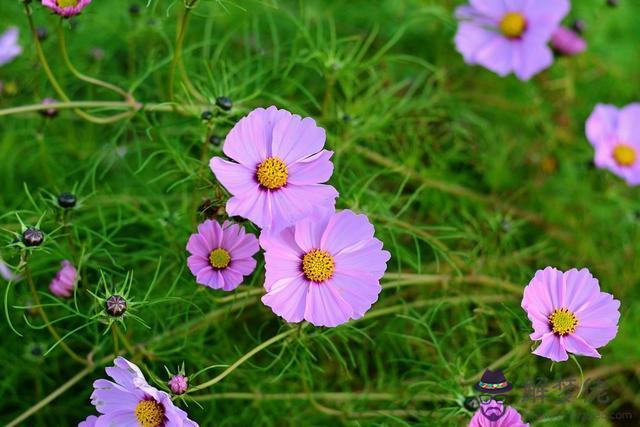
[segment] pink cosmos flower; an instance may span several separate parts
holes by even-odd
[[[42,5],[52,10],[57,14],[61,16],[66,18],[70,17],[75,16],[81,13],[84,8],[88,6],[91,2],[91,0],[42,0]]]
[[[104,379],[96,380],[93,385],[94,391],[91,396],[91,402],[100,414],[97,418],[92,416],[80,423],[78,427],[147,426],[186,427],[198,427],[197,423],[189,419],[187,413],[174,405],[169,394],[163,391],[158,390],[148,384],[139,368],[122,357],[117,357],[114,361],[114,366],[106,368],[106,372],[115,382]]]
[[[362,316],[377,299],[381,289],[379,282],[386,269],[386,263],[390,258],[389,252],[382,250],[383,243],[374,237],[374,228],[365,215],[357,215],[348,209],[340,212],[306,218],[277,233],[262,233],[260,243],[265,251],[265,288],[267,292],[261,301],[288,322],[299,322],[304,319],[317,326],[333,327]]]
[[[277,231],[288,226],[320,209],[333,209],[338,192],[331,186],[324,184],[333,174],[333,165],[330,160],[333,152],[324,150],[325,132],[313,119],[298,116],[272,106],[267,109],[259,108],[240,120],[228,134],[223,149],[225,154],[235,162],[226,161],[218,157],[211,158],[210,166],[217,179],[233,196],[225,206],[229,215],[237,215],[249,219],[261,228]]]
[[[586,50],[587,45],[585,40],[576,32],[569,28],[560,25],[553,34],[551,41],[552,48],[561,55],[571,56],[579,54]]]
[[[524,291],[522,306],[532,323],[534,331],[530,336],[532,340],[543,340],[533,354],[548,358],[555,362],[568,360],[568,352],[578,355],[600,358],[601,356],[596,349],[605,345],[617,335],[620,303],[611,294],[600,292],[599,282],[591,274],[588,269],[572,269],[564,273],[550,266],[543,270],[539,270]]]
[[[630,185],[640,185],[640,103],[632,103],[619,110],[613,105],[598,104],[586,122],[586,132],[588,140],[595,147],[595,157],[594,161],[597,167],[607,169],[625,180]]]
[[[9,29],[0,35],[0,67],[10,62],[22,53],[22,49],[18,43],[19,31],[17,27],[10,27]]]
[[[512,407],[508,406],[504,415],[497,420],[493,421],[483,415],[480,409],[476,411],[469,424],[468,427],[528,427],[530,423],[524,423],[520,414]]]
[[[168,385],[170,389],[173,393],[178,395],[183,394],[187,391],[188,387],[188,377],[181,374],[176,374],[168,381]]]
[[[62,267],[58,272],[50,284],[49,288],[52,294],[59,297],[68,298],[72,296],[78,277],[78,273],[70,261],[64,260],[60,262]]]
[[[198,233],[192,234],[188,241],[186,248],[191,255],[187,261],[188,267],[196,278],[196,282],[214,289],[222,289],[226,291],[230,291],[238,287],[242,281],[244,276],[251,274],[256,266],[256,261],[253,257],[259,250],[258,239],[252,234],[246,234],[245,229],[237,224],[233,224],[227,221],[221,226],[217,221],[207,220],[198,226]]]
[[[456,11],[456,17],[461,21],[455,37],[456,48],[463,55],[465,62],[472,65],[479,64],[503,77],[513,72],[521,80],[528,80],[534,75],[550,66],[553,60],[553,55],[547,44],[563,18],[569,11],[570,5],[568,0],[469,0],[469,5],[459,7]]]

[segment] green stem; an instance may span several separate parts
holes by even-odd
[[[175,97],[174,88],[174,84],[176,68],[179,68],[183,82],[191,94],[202,101],[203,99],[190,81],[187,74],[182,61],[182,54],[184,41],[186,34],[191,9],[195,6],[198,0],[188,0],[185,5],[185,9],[178,21],[177,25],[176,44],[169,70],[169,84],[168,82],[169,99],[173,102]],[[173,108],[177,108],[176,104]]]
[[[579,399],[583,391],[584,385],[585,383],[583,370],[579,362],[575,356],[575,355],[571,354],[570,356],[578,367],[580,375],[580,386],[576,399]]]
[[[71,72],[79,79],[94,85],[102,87],[115,92],[124,97],[127,101],[133,105],[135,104],[135,100],[132,95],[120,87],[105,81],[88,76],[78,71],[76,67],[71,63],[66,46],[65,34],[62,22],[61,22],[58,28],[60,50],[65,63]]]
[[[299,329],[293,328],[279,334],[262,343],[251,350],[240,358],[219,375],[211,380],[190,389],[188,393],[195,392],[209,387],[218,383],[237,368],[256,354],[273,344],[299,331],[297,330]]]
[[[72,350],[62,339],[50,322],[46,313],[42,305],[38,294],[36,290],[28,264],[25,258],[24,265],[24,273],[34,300],[34,304],[47,328],[53,337],[63,350],[73,359],[82,364],[86,365],[89,363]]]

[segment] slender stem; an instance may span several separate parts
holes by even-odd
[[[176,44],[169,70],[169,98],[172,102],[175,97],[174,88],[174,84],[176,68],[178,67],[181,75],[182,80],[185,85],[191,94],[201,101],[204,100],[195,88],[189,79],[182,61],[182,54],[184,41],[187,30],[189,17],[191,9],[194,8],[198,0],[188,0],[185,5],[185,9],[177,23]],[[173,106],[177,109],[177,104]]]
[[[571,354],[571,357],[577,366],[579,370],[580,376],[580,386],[576,399],[579,399],[582,394],[585,382],[584,377],[584,373],[582,368],[579,362],[575,356],[575,355]]]
[[[33,41],[36,51],[37,56],[49,80],[60,98],[69,103],[70,99],[66,94],[56,79],[49,66],[40,43],[32,16],[30,7],[25,2],[25,10],[32,35]],[[88,121],[98,124],[105,124],[117,121],[127,117],[133,113],[129,112],[116,115],[110,118],[100,118],[84,112],[78,109],[74,109],[74,112],[79,116]],[[52,108],[51,103],[47,108]]]
[[[41,103],[23,106],[0,109],[0,116],[5,116],[24,113],[33,112],[49,109],[56,109],[99,108],[130,109],[131,105],[127,102],[121,101],[67,101],[48,104],[41,104]],[[144,110],[154,112],[174,112],[176,108],[169,103],[142,103],[138,102],[135,106],[136,110]],[[182,105],[179,107],[181,112],[187,112],[190,108],[194,111],[201,109],[207,108],[207,106],[192,106]]]
[[[260,344],[241,357],[224,371],[216,377],[204,383],[194,387],[187,391],[190,393],[195,392],[209,387],[219,382],[253,356],[264,349],[277,342],[280,341],[294,333],[298,332],[298,328],[293,328],[279,334]]]
[[[132,104],[136,103],[131,94],[118,86],[105,81],[88,76],[78,71],[76,67],[71,63],[66,46],[65,34],[62,21],[61,20],[58,29],[60,50],[65,63],[71,72],[79,79],[92,84],[98,86],[108,89],[117,93],[123,97]]]
[[[89,365],[75,375],[50,394],[13,420],[7,424],[7,427],[12,427],[20,425],[27,419],[46,406],[90,373],[96,368],[96,365]]]
[[[115,323],[112,323],[111,326],[112,338],[113,340],[114,352],[116,354],[120,353],[119,352],[118,335],[117,335]]]
[[[87,361],[81,357],[76,353],[64,342],[51,323],[44,309],[41,304],[39,296],[36,290],[28,264],[25,259],[24,269],[24,273],[30,288],[34,302],[35,307],[39,312],[47,328],[53,337],[64,351],[73,359],[82,364],[87,365]]]
[[[367,392],[310,392],[276,393],[243,392],[229,392],[225,393],[216,393],[203,395],[193,396],[192,399],[197,401],[218,400],[224,399],[231,400],[249,400],[258,401],[281,400],[307,400],[311,398],[320,400],[337,401],[351,401],[355,400],[370,401],[406,401],[427,402],[444,400],[440,395],[419,394],[411,396],[403,396],[399,394],[391,393]]]

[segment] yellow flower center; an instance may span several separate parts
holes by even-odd
[[[552,331],[556,334],[563,336],[567,334],[575,332],[578,322],[578,320],[574,313],[565,308],[561,308],[553,311],[548,317]]]
[[[225,268],[230,264],[231,258],[229,252],[222,248],[218,248],[210,252],[209,259],[211,266],[217,269],[221,269]]]
[[[159,427],[164,421],[164,409],[162,405],[153,400],[142,400],[136,405],[135,412],[136,419],[141,427]]]
[[[257,179],[261,186],[273,190],[281,188],[287,183],[288,173],[288,169],[284,161],[277,157],[270,157],[263,161],[258,167],[256,175]]]
[[[78,0],[57,0],[57,5],[62,8],[74,7],[77,6],[78,2]]]
[[[526,28],[526,21],[523,15],[519,13],[515,12],[507,12],[502,18],[499,25],[500,30],[505,37],[512,38],[517,38],[521,36],[524,32]]]
[[[328,252],[318,249],[314,249],[303,256],[302,265],[302,269],[307,279],[316,282],[323,282],[331,277],[335,270],[334,259]]]
[[[624,167],[628,167],[634,165],[637,159],[637,154],[633,147],[623,144],[618,144],[613,150],[613,157],[618,165]]]

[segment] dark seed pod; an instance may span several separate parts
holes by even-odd
[[[129,11],[130,15],[135,16],[137,17],[140,13],[140,6],[135,4],[129,7]]]
[[[345,122],[351,122],[352,120],[352,116],[348,114],[344,114],[342,117],[342,120]]]
[[[617,7],[619,4],[619,0],[607,0],[607,5],[610,7]]]
[[[475,396],[470,396],[466,397],[463,403],[463,405],[468,411],[475,412],[479,407],[479,401],[477,397]]]
[[[577,19],[572,23],[571,28],[574,31],[578,34],[581,35],[586,31],[586,23],[585,21],[581,19]]]
[[[209,138],[209,143],[215,146],[218,146],[222,144],[223,140],[223,138],[217,135],[211,135]]]
[[[109,315],[113,317],[120,317],[126,312],[127,308],[127,302],[122,296],[118,295],[112,295],[107,299],[105,304],[106,306],[106,310]]]
[[[225,111],[230,111],[233,105],[232,102],[230,98],[223,96],[221,96],[216,99],[216,105],[220,108]]]
[[[36,31],[37,37],[39,41],[43,41],[47,39],[48,37],[48,30],[44,27],[41,26],[36,29]]]
[[[33,227],[29,227],[24,231],[22,236],[22,240],[25,246],[32,247],[39,246],[43,243],[44,237],[44,233],[38,229]]]
[[[201,119],[204,121],[209,121],[213,118],[213,114],[211,111],[207,110],[201,113]]]
[[[72,194],[67,192],[62,192],[58,197],[58,203],[60,207],[65,208],[72,208],[76,206],[77,201],[75,195]]]

